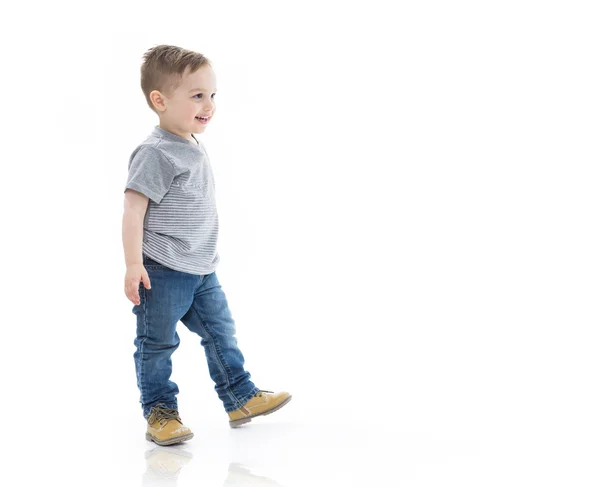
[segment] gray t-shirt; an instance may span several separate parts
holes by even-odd
[[[124,191],[130,188],[147,196],[150,200],[144,220],[142,252],[152,259],[172,269],[196,275],[205,275],[214,272],[220,260],[217,245],[219,224],[215,196],[215,185],[209,158],[202,144],[188,140],[165,130],[157,125],[146,139],[131,154],[128,166],[128,175]]]

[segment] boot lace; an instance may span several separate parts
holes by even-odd
[[[261,397],[264,395],[262,394],[263,392],[270,393],[274,393],[274,391],[260,390],[256,393],[256,395],[254,396]]]
[[[157,420],[162,426],[168,421],[174,419],[181,422],[179,414],[177,410],[168,408],[162,403],[152,406],[151,413],[148,418],[148,423],[152,424]]]

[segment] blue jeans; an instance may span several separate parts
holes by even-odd
[[[237,345],[235,324],[228,306],[226,297],[217,279],[216,273],[200,276],[173,270],[151,259],[143,253],[143,264],[150,278],[151,289],[146,289],[141,281],[139,287],[140,304],[133,307],[132,312],[136,315],[137,325],[134,358],[141,405],[144,417],[148,418],[152,406],[162,402],[169,408],[177,409],[176,395],[179,391],[177,384],[170,380],[172,369],[171,355],[178,348],[180,341],[175,328],[179,320],[190,330],[198,334],[205,352],[210,375],[215,384],[215,389],[224,406],[225,412],[231,412],[241,407],[259,391],[252,381],[250,373],[244,370],[244,357]]]

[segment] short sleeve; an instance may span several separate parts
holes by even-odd
[[[139,149],[134,152],[131,157],[129,163],[129,171],[124,192],[128,189],[132,189],[145,195],[158,204],[168,191],[175,176],[175,169],[171,161],[159,150],[153,147],[146,145],[142,145]]]

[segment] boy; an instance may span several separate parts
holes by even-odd
[[[160,122],[130,156],[126,186],[122,234],[126,265],[125,294],[133,302],[137,323],[134,358],[142,412],[147,421],[146,439],[161,445],[180,443],[193,437],[191,430],[183,424],[177,409],[178,386],[170,379],[172,369],[171,356],[180,343],[175,324],[179,321],[201,337],[211,377],[215,383],[215,389],[228,414],[230,427],[240,426],[256,416],[270,414],[292,400],[290,393],[259,390],[252,381],[250,373],[244,370],[244,358],[237,344],[235,324],[215,272],[220,259],[216,248],[219,224],[215,200],[215,187],[208,153],[192,133],[203,133],[215,113],[216,78],[210,61],[201,54],[170,45],[158,45],[146,51],[141,68],[141,87],[149,106],[159,117]]]

